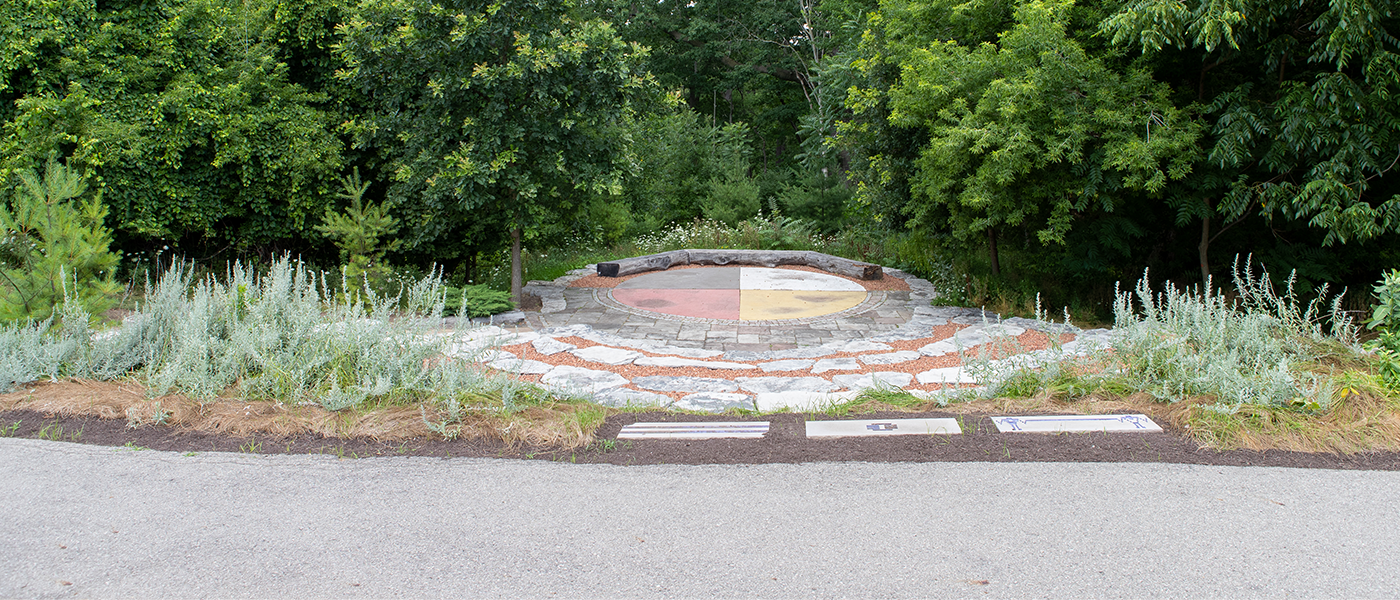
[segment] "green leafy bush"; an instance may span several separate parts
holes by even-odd
[[[467,316],[472,318],[489,316],[514,309],[509,292],[495,290],[485,285],[468,285],[461,288],[447,287],[445,291],[445,309],[449,314],[461,315],[465,312]],[[466,310],[461,309],[465,306]]]
[[[1391,269],[1374,288],[1377,303],[1367,324],[1368,329],[1378,330],[1379,337],[1370,344],[1380,360],[1379,370],[1382,381],[1391,389],[1400,390],[1400,270]]]
[[[46,319],[70,295],[92,312],[100,312],[111,307],[122,288],[115,281],[115,270],[121,256],[110,250],[111,232],[102,225],[108,210],[101,201],[101,192],[90,194],[84,176],[50,157],[42,178],[33,170],[19,171],[20,184],[14,193],[9,207],[0,204],[0,320]]]
[[[717,177],[710,180],[707,187],[708,194],[702,206],[702,212],[705,218],[721,222],[732,226],[757,214],[760,210],[759,191],[758,185],[741,174],[724,177]]]

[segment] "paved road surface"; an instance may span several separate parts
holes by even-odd
[[[893,464],[825,463],[797,465],[620,467],[470,459],[350,459],[205,453],[196,456],[0,438],[0,597],[1166,597],[1396,597],[1400,588],[1400,473],[1132,464]]]

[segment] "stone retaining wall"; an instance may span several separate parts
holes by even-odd
[[[883,270],[880,266],[811,251],[729,250],[699,249],[687,249],[629,258],[597,264],[597,275],[608,277],[618,277],[650,271],[662,270],[681,265],[742,265],[761,266],[770,268],[782,265],[796,265],[807,266],[862,280],[878,280],[883,278]]]

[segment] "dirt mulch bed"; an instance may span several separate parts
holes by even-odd
[[[865,438],[806,439],[804,415],[791,413],[741,418],[730,415],[698,415],[661,412],[615,414],[597,430],[597,441],[585,448],[573,450],[505,445],[491,440],[451,440],[416,438],[388,443],[367,438],[340,438],[317,435],[246,437],[198,432],[159,426],[128,428],[124,419],[62,416],[19,410],[0,412],[0,431],[11,437],[51,439],[97,445],[182,452],[222,451],[267,454],[327,454],[345,458],[384,456],[489,457],[630,465],[667,464],[746,464],[833,461],[887,462],[1149,462],[1214,465],[1379,470],[1400,470],[1400,452],[1345,454],[1202,449],[1177,431],[1145,433],[998,434],[987,415],[963,415],[963,435]],[[615,439],[622,426],[640,421],[732,421],[737,420],[769,420],[770,433],[758,440],[634,441]],[[855,416],[860,419],[959,417],[951,413],[876,412]]]

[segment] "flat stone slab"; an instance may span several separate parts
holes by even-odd
[[[1147,416],[1142,414],[1122,414],[1120,415],[1047,415],[991,417],[1000,432],[1020,432],[1043,433],[1074,432],[1162,432],[1161,428]]]
[[[817,361],[811,368],[811,373],[817,374],[833,370],[859,370],[862,368],[855,358],[836,358],[832,359],[822,359]]]
[[[496,369],[517,374],[546,374],[555,368],[554,366],[544,362],[525,359],[511,358],[502,358],[489,363],[489,366]]]
[[[907,362],[919,359],[923,356],[920,352],[914,351],[899,351],[890,353],[866,355],[858,357],[861,362],[868,365],[886,365]]]
[[[629,364],[643,356],[640,352],[602,346],[593,346],[588,348],[576,349],[568,352],[574,356],[586,361],[614,365],[620,365]]]
[[[839,390],[841,386],[819,377],[740,377],[736,379],[740,389],[748,392],[757,393],[800,391],[801,392],[829,392]]]
[[[754,402],[758,410],[762,412],[768,412],[786,409],[801,411],[809,411],[822,410],[836,404],[850,400],[856,396],[858,392],[835,392],[831,393],[793,391],[789,392],[781,392],[759,393],[755,395]]]
[[[668,356],[654,357],[644,356],[635,360],[632,364],[639,366],[674,367],[697,367],[724,370],[744,370],[753,369],[755,365],[721,361],[706,361]]]
[[[555,367],[541,378],[541,383],[549,386],[560,387],[594,394],[605,389],[626,385],[629,381],[620,375],[609,371],[595,370],[564,365]]]
[[[918,350],[925,356],[940,356],[961,350],[965,351],[980,345],[988,343],[998,338],[1013,338],[1026,332],[1024,328],[1002,324],[981,326],[975,325],[959,331],[953,336],[944,340],[925,345]]]
[[[733,409],[744,409],[751,410],[755,408],[753,400],[747,394],[715,392],[701,392],[684,396],[671,406],[678,409],[711,412],[722,412]]]
[[[927,384],[944,383],[949,384],[972,383],[977,383],[980,381],[962,366],[955,366],[928,370],[920,373],[915,377],[920,384]]]
[[[877,387],[896,388],[902,388],[910,384],[914,379],[914,375],[901,372],[874,372],[867,374],[852,374],[836,375],[831,379],[839,386],[855,390]]]
[[[806,421],[806,434],[808,438],[821,437],[871,437],[901,435],[953,435],[963,433],[957,420],[952,418],[928,418],[922,419],[851,420]]]
[[[576,349],[575,345],[559,341],[552,338],[542,337],[531,342],[535,350],[541,354],[547,355],[551,355]]]
[[[725,379],[670,376],[646,376],[637,378],[632,382],[635,386],[649,390],[658,391],[699,392],[735,392],[739,389],[735,382]]]
[[[761,363],[756,366],[765,372],[803,370],[805,370],[813,366],[815,361],[811,359],[788,359]]]
[[[620,408],[631,407],[665,407],[671,405],[674,401],[670,396],[620,387],[614,387],[602,391],[594,395],[594,402],[601,405]]]
[[[737,438],[761,438],[768,432],[770,424],[767,420],[753,422],[698,422],[670,423],[660,422],[636,423],[624,426],[618,434],[617,439],[666,439],[679,440]]]
[[[868,340],[853,340],[844,344],[839,347],[840,352],[856,353],[863,352],[892,350],[891,346],[883,343],[867,341]]]

